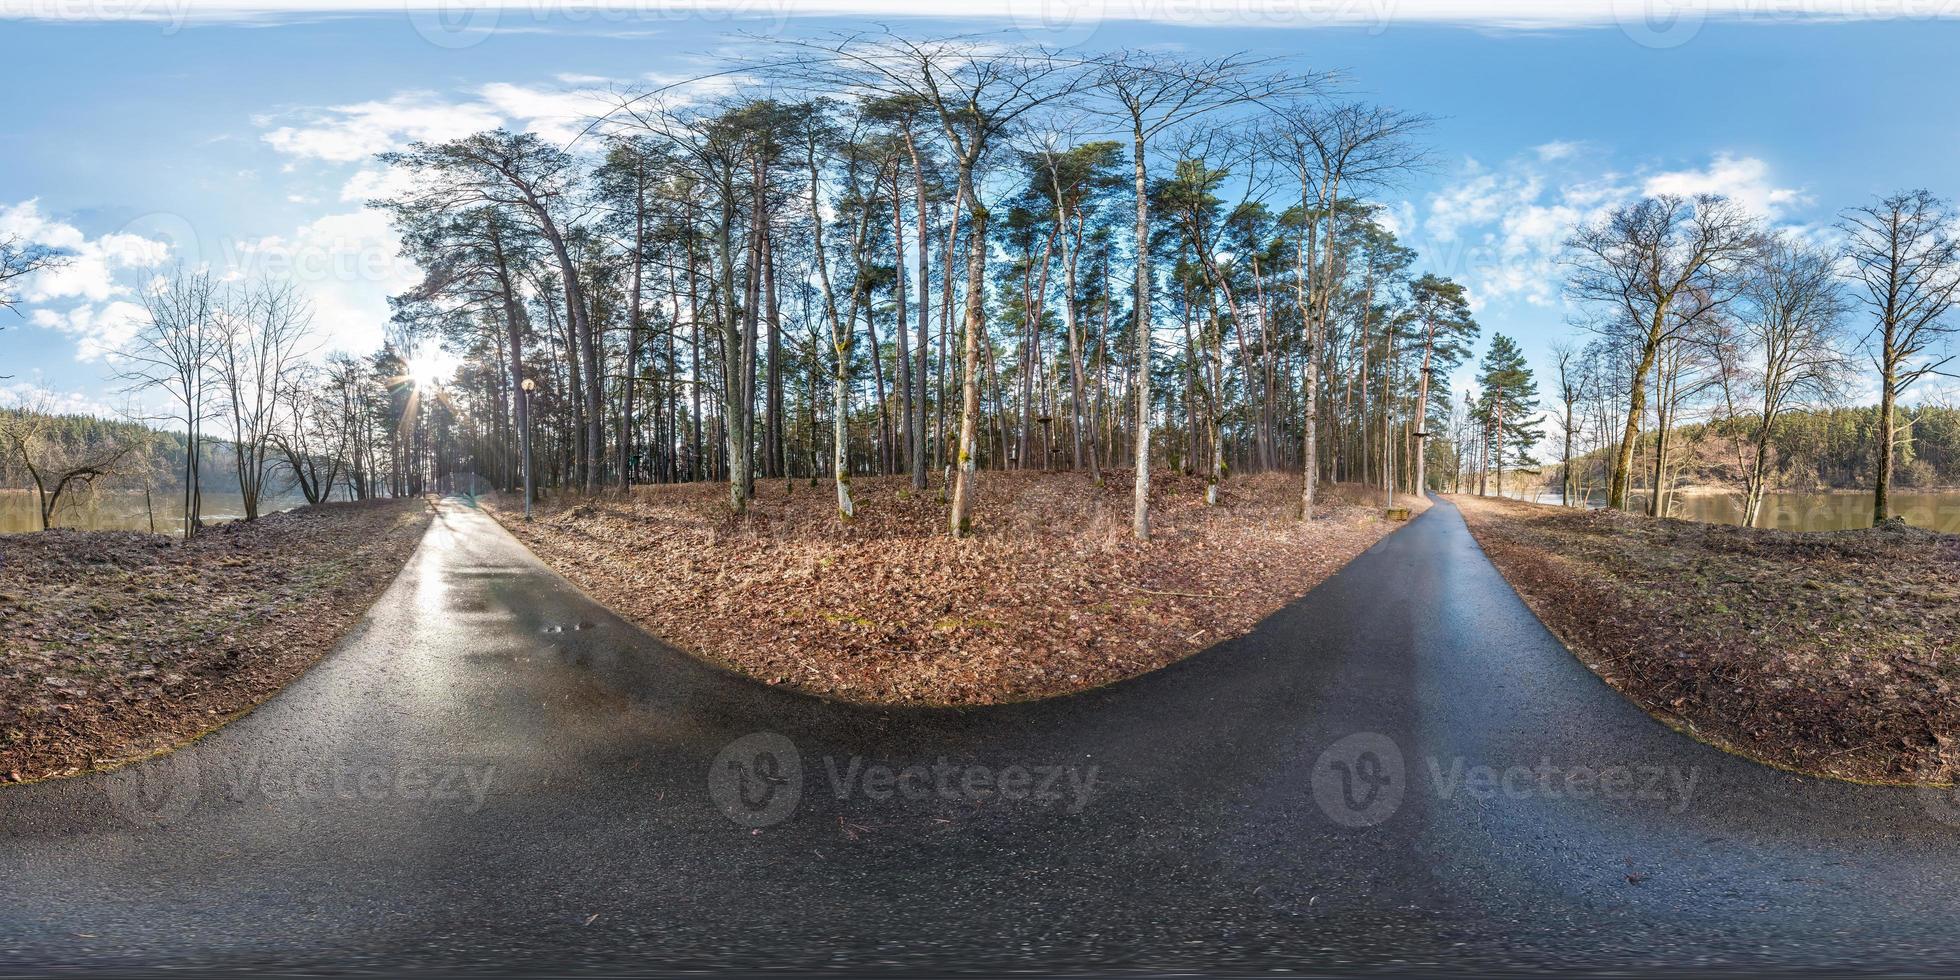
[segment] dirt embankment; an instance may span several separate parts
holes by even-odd
[[[1837,778],[1896,783],[1949,783],[1960,765],[1960,537],[1901,527],[1832,532],[1782,532],[1466,497],[1453,497],[1487,554],[1536,612],[1589,667],[1648,711],[1709,741],[1774,765]]]
[[[0,784],[104,769],[181,745],[258,705],[326,654],[391,582],[429,525],[430,508],[417,499],[324,505],[208,528],[190,543],[144,533],[56,531],[0,536],[0,764]]]
[[[749,515],[730,516],[720,484],[640,487],[629,496],[567,497],[545,504],[529,525],[518,518],[519,498],[494,505],[505,525],[563,575],[630,620],[698,656],[768,682],[850,702],[976,706],[1080,691],[1154,670],[1239,633],[1309,590],[1398,525],[1383,518],[1376,491],[1332,487],[1311,525],[1299,522],[1297,478],[1272,473],[1229,480],[1218,508],[1205,507],[1201,479],[1166,477],[1153,486],[1151,542],[1136,542],[1131,533],[1131,483],[1118,473],[1099,489],[1083,473],[981,473],[973,536],[951,541],[938,486],[917,495],[903,478],[854,480],[855,521],[838,522],[831,484],[761,480]],[[1420,511],[1427,501],[1404,497],[1399,504]]]

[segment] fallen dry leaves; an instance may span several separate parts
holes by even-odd
[[[1649,711],[1716,743],[1773,764],[1833,777],[1895,783],[1952,781],[1960,764],[1960,536],[1897,528],[1831,532],[1770,531],[1468,497],[1453,498],[1487,554],[1543,620],[1596,672]]]
[[[1237,634],[1304,593],[1395,527],[1359,487],[1336,490],[1311,526],[1298,522],[1297,478],[1273,473],[1226,482],[1219,507],[1205,507],[1202,480],[1167,476],[1152,486],[1153,539],[1146,544],[1131,537],[1131,482],[1117,473],[1100,489],[1081,473],[982,472],[973,536],[957,543],[948,537],[938,485],[919,495],[903,477],[854,480],[855,521],[837,521],[832,484],[759,480],[748,516],[728,514],[723,484],[669,485],[547,502],[531,523],[510,519],[514,498],[495,506],[507,527],[557,570],[623,616],[680,648],[758,679],[837,699],[871,703],[967,705],[1007,702],[1074,692],[1154,670]]]
[[[397,574],[428,524],[429,507],[420,499],[327,505],[267,516],[256,522],[216,524],[190,543],[136,532],[62,530],[0,537],[0,784],[107,768],[178,745],[255,706],[296,677],[331,648]]]

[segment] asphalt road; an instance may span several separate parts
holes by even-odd
[[[362,971],[462,968],[1107,971],[1630,970],[1634,969],[1960,972],[1960,805],[1930,793],[1815,782],[1732,758],[1661,727],[1595,679],[1546,632],[1486,561],[1451,506],[1440,504],[1250,634],[1151,676],[1063,700],[970,712],[847,708],[765,687],[702,665],[616,619],[553,574],[484,515],[449,504],[406,570],[339,651],[262,708],[185,751],[113,774],[0,791],[0,971],[185,967]]]

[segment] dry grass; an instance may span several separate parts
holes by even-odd
[[[1902,528],[1806,533],[1749,529],[1469,497],[1454,498],[1486,552],[1542,619],[1600,676],[1652,712],[1716,743],[1775,765],[1832,777],[1883,782],[1951,782],[1960,758],[1960,537]]]
[[[392,580],[428,525],[429,509],[421,499],[318,506],[210,528],[189,544],[145,533],[56,531],[0,536],[0,623],[4,623],[4,647],[0,647],[0,781],[21,781],[106,768],[182,744],[261,703],[324,655]]]
[[[1239,633],[1304,593],[1398,525],[1383,520],[1370,492],[1337,490],[1311,526],[1298,522],[1297,477],[1258,475],[1227,481],[1219,508],[1204,506],[1202,481],[1174,476],[1153,486],[1153,540],[1144,544],[1131,537],[1131,489],[1123,473],[1097,489],[1083,474],[982,473],[973,536],[959,543],[948,538],[938,487],[917,495],[901,477],[855,481],[856,520],[839,523],[831,485],[758,481],[757,499],[746,518],[728,514],[721,485],[672,485],[548,503],[529,525],[504,512],[505,524],[556,569],[628,619],[698,656],[765,681],[832,698],[871,703],[965,705],[1005,702],[1071,693],[1154,670]]]

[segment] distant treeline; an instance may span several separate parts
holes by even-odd
[[[1779,416],[1771,428],[1770,489],[1790,491],[1837,490],[1869,490],[1876,471],[1880,409],[1869,406],[1792,412]],[[1894,485],[1902,489],[1960,488],[1960,409],[1927,406],[1900,410],[1900,433],[1895,450]],[[1744,461],[1738,450],[1755,430],[1754,416],[1686,424],[1673,428],[1668,466],[1661,482],[1669,486],[1741,486]],[[1602,487],[1610,460],[1603,450],[1573,460],[1582,487]],[[1653,487],[1655,433],[1642,433],[1636,445],[1636,488]],[[1544,469],[1547,485],[1555,490],[1560,482],[1557,465]]]
[[[129,445],[131,450],[117,461],[110,474],[95,481],[95,491],[141,491],[146,488],[160,496],[182,492],[186,441],[183,434],[159,429],[143,423],[78,415],[33,413],[29,410],[15,409],[3,411],[8,416],[28,414],[45,420],[37,429],[39,439],[56,444],[55,454],[79,459],[93,450],[107,445]],[[212,441],[200,445],[204,493],[235,493],[239,491],[231,449],[226,443]],[[28,489],[33,486],[17,454],[0,440],[0,489]],[[277,474],[269,489],[282,494],[287,491],[288,478]]]

